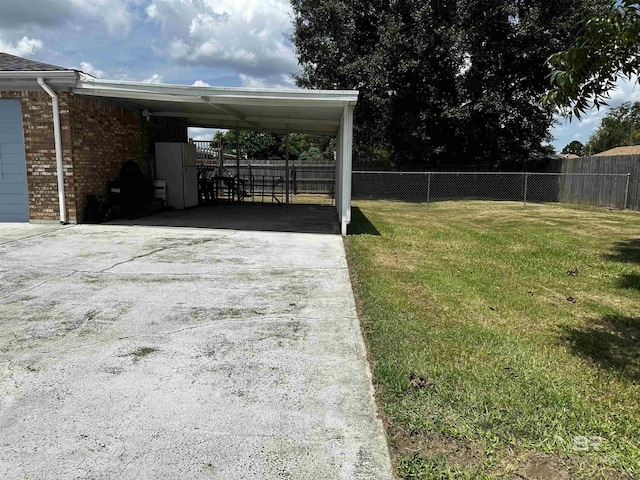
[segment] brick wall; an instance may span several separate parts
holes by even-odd
[[[153,119],[147,124],[138,112],[121,108],[97,99],[63,92],[58,92],[59,99],[67,216],[70,222],[79,222],[83,220],[87,194],[105,195],[108,180],[119,172],[121,165],[129,159],[138,160],[144,172],[148,172],[155,141],[187,141],[187,127],[185,121],[178,119]],[[0,92],[0,98],[21,98],[24,132],[30,220],[59,220],[56,162],[51,99],[47,93],[38,91],[10,92]]]
[[[155,141],[188,141],[187,126],[185,120],[169,118],[152,118],[148,123],[138,111],[125,109],[91,97],[76,95],[70,95],[70,106],[71,128],[75,195],[79,222],[83,221],[87,194],[105,195],[108,180],[118,174],[123,163],[131,159],[139,163],[143,172],[150,174],[150,162],[152,158],[148,153],[153,147]]]
[[[108,180],[117,175],[123,163],[128,160],[140,161],[142,157],[141,137],[142,133],[142,118],[138,112],[121,108],[87,96],[70,95],[71,136],[73,161],[74,194],[76,199],[77,221],[83,221],[87,194],[105,195]]]

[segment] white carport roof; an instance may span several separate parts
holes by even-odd
[[[73,92],[77,94],[99,97],[127,108],[150,111],[153,116],[185,118],[189,126],[231,129],[241,129],[272,132],[295,132],[325,135],[337,135],[346,106],[355,106],[358,96],[358,91],[331,90],[256,89],[155,84],[95,79],[81,73]]]
[[[0,89],[17,91],[43,89],[52,97],[53,120],[61,222],[66,222],[64,202],[64,172],[62,166],[62,143],[60,131],[58,98],[54,91],[70,91],[75,94],[95,97],[123,107],[141,112],[145,110],[158,117],[172,117],[185,119],[188,126],[262,131],[269,132],[295,132],[336,136],[337,161],[336,166],[335,203],[342,233],[346,235],[346,229],[351,217],[351,178],[353,113],[358,97],[358,91],[330,90],[256,89],[155,84],[97,79],[80,71],[48,65],[0,53]]]

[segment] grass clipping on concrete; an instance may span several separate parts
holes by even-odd
[[[355,202],[350,236],[346,239],[349,264],[375,380],[378,403],[386,424],[389,444],[397,475],[402,478],[524,478],[529,479],[640,478],[640,214],[555,205],[531,205],[524,209],[520,203],[448,202],[426,205],[379,201]]]

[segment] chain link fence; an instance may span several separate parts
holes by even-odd
[[[627,209],[630,174],[545,173],[459,172],[383,172],[353,171],[352,199],[387,199],[411,202],[423,202],[427,204],[440,201],[467,200],[518,201],[524,204],[553,202],[622,209]]]

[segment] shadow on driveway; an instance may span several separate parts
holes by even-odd
[[[107,222],[108,225],[128,225],[202,228],[247,231],[260,231],[329,234],[340,234],[335,207],[322,205],[273,205],[251,204],[221,204],[215,205],[200,206],[184,210],[172,210],[131,220],[127,219],[120,219]]]

